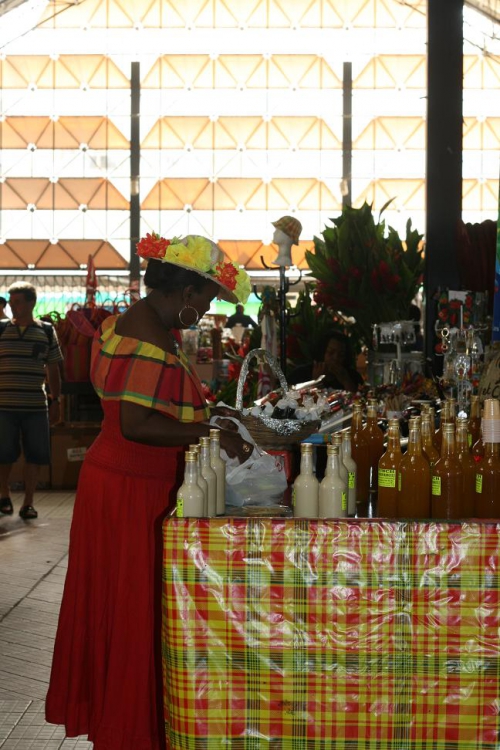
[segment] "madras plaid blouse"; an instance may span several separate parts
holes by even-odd
[[[117,316],[110,316],[103,323],[92,344],[91,379],[94,387],[101,399],[119,401],[124,400],[157,410],[181,422],[198,422],[206,420],[209,416],[209,411],[198,376],[191,367],[188,359],[182,351],[176,356],[152,344],[133,338],[118,335],[115,331]]]

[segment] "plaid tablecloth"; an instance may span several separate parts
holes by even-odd
[[[163,643],[167,737],[174,750],[226,749],[341,750],[499,750],[500,698],[499,524],[396,523],[380,521],[334,521],[291,519],[171,519],[164,523],[164,620]]]

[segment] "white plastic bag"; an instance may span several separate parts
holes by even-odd
[[[226,462],[226,505],[241,507],[245,505],[274,505],[280,502],[287,487],[287,481],[282,457],[268,454],[257,446],[253,438],[243,424],[234,418],[214,416],[210,420],[211,424],[218,425],[219,420],[229,420],[236,424],[239,433],[242,438],[253,446],[253,450],[248,459],[241,464],[237,457],[230,458],[223,449],[220,454]]]

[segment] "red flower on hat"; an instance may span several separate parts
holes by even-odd
[[[144,258],[154,258],[161,259],[165,257],[167,247],[171,244],[170,241],[153,232],[152,234],[147,233],[146,236],[139,241],[136,246],[137,250],[137,255]]]
[[[233,263],[221,261],[215,266],[214,275],[220,283],[230,290],[234,290],[236,287],[236,277],[238,274],[238,270]]]

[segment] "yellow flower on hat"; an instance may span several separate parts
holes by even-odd
[[[211,265],[212,248],[211,243],[204,238],[199,236],[189,236],[185,242],[178,240],[169,244],[164,260],[170,262],[199,271],[206,272],[210,269]]]

